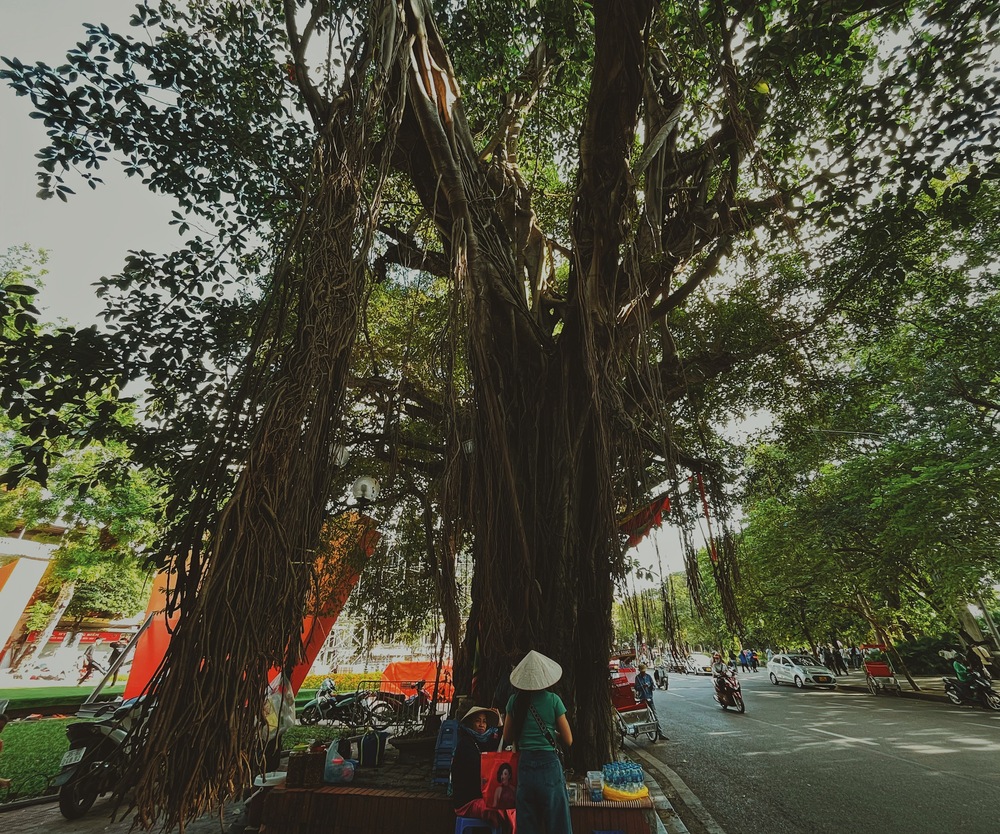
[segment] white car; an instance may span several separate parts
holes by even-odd
[[[775,685],[786,683],[793,684],[798,688],[811,687],[836,688],[837,684],[836,678],[833,672],[814,658],[805,654],[775,654],[767,664],[767,669],[771,683]]]
[[[708,654],[700,653],[693,653],[688,658],[688,667],[691,673],[698,675],[712,675],[712,658]]]

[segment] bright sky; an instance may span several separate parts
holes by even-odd
[[[65,203],[55,198],[43,201],[37,198],[35,153],[46,143],[45,129],[39,120],[30,119],[31,105],[28,97],[17,97],[5,83],[0,89],[0,253],[13,245],[26,244],[49,251],[45,288],[38,301],[45,321],[63,319],[72,324],[93,324],[102,306],[91,285],[102,276],[118,273],[128,249],[170,250],[178,238],[167,224],[172,206],[168,198],[151,194],[136,180],[129,180],[112,164],[100,173],[107,185],[95,191],[71,181],[67,184],[77,192]],[[108,23],[113,30],[124,30],[137,0],[0,0],[0,56],[19,58],[25,65],[40,61],[54,67],[64,63],[65,53],[84,37],[81,22]]]

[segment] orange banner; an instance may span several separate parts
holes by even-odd
[[[152,678],[159,666],[164,656],[172,634],[168,629],[174,626],[179,616],[179,611],[168,619],[165,612],[169,575],[165,572],[160,572],[155,577],[152,591],[146,611],[147,618],[152,614],[152,619],[137,639],[131,668],[129,672],[123,697],[127,699],[140,695]]]
[[[358,580],[365,563],[374,551],[381,537],[370,517],[353,512],[344,513],[328,522],[323,533],[325,545],[320,548],[315,563],[316,580],[307,605],[301,636],[303,643],[303,660],[295,666],[290,677],[292,692],[297,693]],[[165,655],[171,634],[164,614],[167,574],[157,574],[146,615],[156,612],[153,620],[140,637],[135,649],[135,656],[126,686],[124,697],[129,698],[140,694],[152,678]],[[177,614],[169,622],[170,627],[176,624]],[[272,669],[271,679],[280,670]]]

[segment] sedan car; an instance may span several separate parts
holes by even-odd
[[[708,654],[700,653],[693,653],[688,658],[688,667],[691,673],[698,675],[712,675],[712,659]]]
[[[835,675],[831,670],[814,658],[805,654],[775,654],[767,665],[767,669],[771,683],[777,685],[783,683],[794,684],[797,688],[812,687],[835,688],[837,684]]]

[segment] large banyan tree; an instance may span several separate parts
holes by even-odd
[[[580,769],[606,761],[613,744],[606,676],[614,580],[625,568],[618,519],[690,474],[699,513],[722,493],[725,458],[716,432],[726,421],[790,395],[812,359],[816,329],[860,293],[891,292],[896,264],[840,276],[812,258],[812,239],[846,232],[857,211],[911,211],[933,180],[949,181],[957,200],[995,170],[997,77],[991,38],[999,14],[993,2],[693,2],[533,0],[500,4],[419,0],[210,2],[141,5],[133,23],[147,31],[132,39],[95,26],[59,71],[10,61],[4,75],[44,115],[52,143],[40,153],[42,192],[66,198],[71,166],[89,182],[112,150],[150,186],[178,199],[183,248],[166,257],[134,252],[121,275],[105,280],[111,326],[104,348],[75,359],[82,373],[145,379],[155,419],[133,443],[172,478],[173,498],[161,553],[176,572],[182,618],[160,676],[137,795],[143,823],[185,821],[245,784],[261,753],[253,704],[272,669],[296,659],[301,614],[334,485],[333,442],[363,442],[384,465],[385,495],[418,499],[452,640],[458,641],[452,562],[466,543],[473,552],[472,607],[459,657],[459,685],[486,698],[524,650],[536,648],[562,663]],[[712,549],[717,582],[730,582],[732,552],[725,537]],[[392,300],[422,311],[404,322]]]

